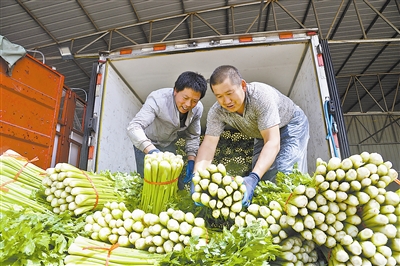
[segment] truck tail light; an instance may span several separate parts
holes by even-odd
[[[154,45],[153,50],[154,51],[161,51],[166,50],[166,45],[164,44],[160,44],[158,45]]]
[[[282,39],[292,39],[293,37],[293,33],[291,32],[282,32],[284,33],[279,33],[279,38]]]
[[[102,80],[102,75],[103,74],[99,73],[97,75],[96,81],[96,85],[100,85]]]
[[[132,48],[129,48],[125,49],[121,49],[120,51],[120,55],[122,55],[131,54],[132,52]]]
[[[317,57],[319,67],[320,66],[324,66],[323,57],[323,55],[322,54],[318,54]]]
[[[242,36],[244,37],[239,37],[239,41],[240,43],[251,42],[253,41],[253,38],[250,36]]]
[[[94,157],[94,146],[89,146],[88,155],[88,159],[93,159]]]

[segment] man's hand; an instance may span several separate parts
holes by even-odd
[[[160,151],[160,150],[156,148],[151,150],[147,153],[150,154],[155,153],[159,153]]]
[[[251,203],[254,191],[260,179],[257,173],[253,172],[252,171],[249,175],[244,177],[243,183],[244,183],[246,187],[246,191],[244,194],[243,201],[242,199],[242,204],[244,207],[248,207],[250,204]]]
[[[186,170],[186,175],[184,179],[184,183],[186,184],[192,181],[194,165],[194,160],[188,160]]]

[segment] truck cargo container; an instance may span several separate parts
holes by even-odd
[[[133,146],[126,132],[127,125],[138,111],[151,91],[166,87],[172,87],[179,74],[188,70],[195,71],[209,78],[213,70],[220,65],[229,64],[237,67],[247,82],[257,81],[266,83],[276,88],[289,97],[304,110],[309,119],[310,129],[310,140],[308,146],[308,160],[309,170],[315,169],[315,162],[318,157],[326,160],[332,157],[348,157],[349,152],[345,128],[339,102],[327,41],[320,41],[316,29],[303,29],[291,31],[277,31],[252,34],[215,36],[202,38],[135,45],[110,51],[101,51],[97,62],[93,66],[89,99],[92,109],[87,112],[85,133],[87,150],[82,152],[80,167],[92,171],[110,170],[128,172],[136,170]],[[205,97],[201,100],[204,106],[204,111],[201,124],[204,133],[208,109],[217,100],[209,88]]]

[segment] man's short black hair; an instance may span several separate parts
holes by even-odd
[[[177,79],[174,87],[177,92],[184,90],[185,88],[189,88],[197,92],[201,92],[201,96],[200,99],[204,97],[207,89],[207,82],[205,78],[200,74],[191,71],[187,71],[180,74],[180,75]]]

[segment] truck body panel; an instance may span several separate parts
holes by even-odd
[[[132,115],[138,112],[142,104],[132,93],[130,89],[120,77],[112,65],[107,65],[107,75],[105,76],[103,96],[103,103],[101,111],[98,145],[97,163],[102,166],[98,169],[105,170],[111,169],[117,171],[129,172],[136,169],[135,156],[134,158],[133,146],[126,132],[126,128],[132,117]]]
[[[8,69],[5,60],[0,57],[0,154],[10,149],[25,157],[29,160],[34,160],[35,164],[44,169],[55,166],[57,162],[67,162],[78,167],[82,148],[83,140],[84,118],[86,107],[85,101],[79,97],[74,90],[64,85],[64,76],[44,63],[27,54],[14,64],[13,69]]]
[[[52,158],[53,147],[60,104],[62,90],[65,77],[27,54],[26,56],[17,61],[12,70],[12,76],[7,76],[7,67],[5,61],[0,59],[1,100],[0,117],[0,135],[1,139],[0,154],[10,149],[29,159],[36,157],[40,159],[34,163],[43,168],[50,167]]]
[[[289,34],[285,32],[270,32],[246,36],[246,41],[241,41],[241,36],[222,36],[187,41],[169,42],[152,46],[146,45],[123,48],[100,55],[98,71],[96,76],[97,80],[94,111],[97,123],[91,134],[92,157],[88,161],[88,170],[98,171],[102,170],[135,171],[134,150],[126,131],[128,124],[137,112],[151,91],[166,87],[172,87],[179,74],[188,70],[198,72],[208,79],[214,69],[220,65],[229,64],[237,67],[247,82],[258,81],[273,86],[289,97],[305,111],[310,123],[310,139],[308,147],[308,162],[310,171],[315,168],[315,160],[319,157],[327,159],[333,155],[333,148],[339,148],[327,139],[327,127],[323,105],[330,97],[318,39],[315,30],[298,30]],[[216,100],[210,88],[201,102],[205,106],[201,124],[204,132],[208,110]]]

